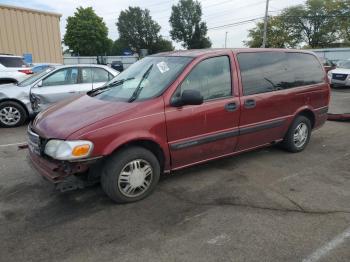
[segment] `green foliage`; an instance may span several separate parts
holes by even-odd
[[[284,9],[280,15],[272,17],[269,20],[267,35],[267,47],[294,47],[303,45],[310,48],[320,48],[336,46],[344,42],[349,42],[350,30],[350,0],[307,0],[305,5],[297,5]],[[258,47],[262,41],[262,34],[263,30],[262,23],[258,23],[255,28],[249,31],[248,40],[244,42],[246,46],[254,47]]]
[[[173,47],[172,42],[165,39],[161,37],[160,37],[153,47],[153,50],[152,48],[151,53],[156,53],[160,52],[173,51],[174,49],[174,45]]]
[[[150,53],[155,53],[161,51],[167,50],[168,51],[173,49],[172,44],[162,38],[159,34],[161,28],[159,24],[153,20],[148,9],[142,9],[138,7],[130,7],[126,10],[121,12],[118,19],[117,25],[119,34],[119,38],[122,43],[127,43],[130,48],[138,52],[141,49],[148,49]]]
[[[299,32],[293,28],[287,26],[282,18],[277,16],[275,17],[271,17],[268,21],[268,26],[267,37],[268,41],[266,45],[267,48],[295,48],[301,40],[301,36]],[[250,30],[248,36],[250,38],[248,41],[244,41],[244,45],[254,48],[258,48],[262,46],[263,38],[263,33],[264,23],[259,21],[256,26],[256,27]]]
[[[97,16],[92,7],[82,8],[84,7],[78,7],[74,15],[67,18],[66,33],[65,33],[63,41],[66,46],[76,54],[90,56],[99,55],[103,54],[108,53],[111,47],[111,41],[108,37],[108,29],[103,21],[102,17]]]
[[[122,55],[123,49],[129,46],[120,39],[118,39],[114,41],[112,45],[111,51],[111,55]]]
[[[171,37],[174,41],[181,42],[183,47],[188,49],[201,48],[206,48],[211,47],[211,43],[210,39],[206,35],[208,30],[205,22],[201,22],[202,12],[201,5],[198,1],[188,0],[181,0],[178,4],[172,6],[172,11],[171,16],[169,21],[172,28],[170,32]]]
[[[333,8],[337,10],[338,11],[336,11],[339,16],[341,16],[341,19],[339,19],[339,24],[340,34],[344,39],[344,46],[349,46],[350,44],[350,0],[342,0],[344,1],[339,1],[338,5]]]

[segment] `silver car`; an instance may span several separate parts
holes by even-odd
[[[69,97],[80,95],[97,88],[100,87],[119,73],[119,72],[109,67],[100,65],[86,65],[80,64],[77,65],[53,66],[22,81],[17,84],[10,84],[0,85],[0,126],[5,127],[13,127],[21,125],[30,117],[52,104]]]
[[[338,67],[328,72],[328,78],[330,82],[332,87],[350,87],[350,61],[346,61],[346,62],[341,63]]]

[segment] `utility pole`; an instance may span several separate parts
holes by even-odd
[[[266,0],[266,7],[265,11],[264,24],[263,39],[262,48],[265,48],[266,47],[267,37],[267,28],[268,16],[269,0]]]
[[[227,45],[227,36],[228,32],[226,30],[225,35],[225,45],[224,45],[226,49]]]

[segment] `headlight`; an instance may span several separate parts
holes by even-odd
[[[46,145],[45,148],[44,152],[49,156],[50,156],[55,159],[62,160],[71,160],[84,158],[88,157],[91,153],[93,149],[93,143],[89,141],[85,141],[81,140],[73,141],[53,140],[49,140]]]
[[[332,77],[332,72],[330,71],[328,71],[327,75],[328,73],[328,77]]]

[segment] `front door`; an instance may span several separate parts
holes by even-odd
[[[200,105],[193,105],[177,107],[166,106],[165,112],[166,116],[167,132],[172,164],[172,168],[176,169],[190,164],[207,160],[228,154],[233,152],[237,143],[239,116],[239,98],[233,95],[233,85],[231,65],[232,59],[231,55],[223,55],[204,59],[196,64],[182,82],[177,88],[173,96],[180,96],[184,90],[198,90],[202,95],[204,99],[204,103]]]
[[[63,68],[53,72],[53,73],[43,79],[41,86],[35,86],[31,88],[31,96],[34,97],[37,104],[37,110],[39,111],[47,107],[52,104],[64,99],[72,96],[79,95],[79,91],[81,87],[78,81],[78,68],[74,67],[66,67],[68,68]]]

